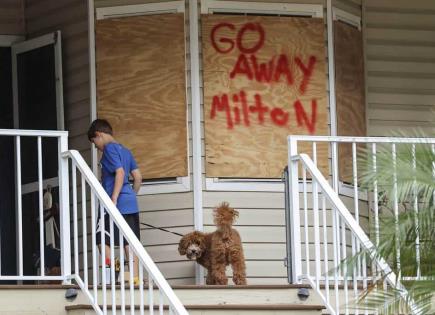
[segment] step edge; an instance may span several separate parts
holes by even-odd
[[[237,290],[246,289],[293,289],[306,288],[311,289],[311,286],[306,284],[290,284],[288,285],[238,285],[240,286],[232,285],[178,285],[172,286],[172,290],[182,290],[205,289],[239,289]],[[18,290],[53,289],[64,289],[75,288],[79,290],[81,288],[77,285],[41,284],[41,285],[30,284],[28,285],[12,285],[0,285],[0,290]],[[117,290],[122,286],[116,285]],[[98,289],[101,289],[102,287],[98,285]],[[135,286],[135,289],[140,287],[139,286]],[[158,289],[155,285],[154,290]],[[91,285],[89,288],[93,288]],[[109,288],[111,286],[106,286]]]
[[[192,309],[215,310],[279,310],[322,310],[327,308],[323,305],[319,305],[315,304],[311,305],[299,304],[248,304],[228,304],[210,305],[204,304],[206,305],[183,305],[187,309]],[[78,304],[76,305],[71,305],[65,306],[65,311],[76,310],[81,310],[92,309],[92,306],[88,304]],[[168,310],[168,305],[164,305],[163,308]],[[107,309],[111,309],[111,305],[107,305]],[[139,309],[139,305],[135,305],[135,309]],[[148,309],[148,305],[145,305],[144,309]],[[153,309],[158,309],[157,304]],[[126,305],[126,309],[130,309],[130,307]],[[117,305],[117,310],[121,306]],[[99,308],[102,308],[101,304]]]

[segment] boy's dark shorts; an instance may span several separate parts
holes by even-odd
[[[139,213],[135,213],[131,214],[122,214],[122,215],[138,239],[140,240]],[[104,217],[105,242],[105,246],[106,245],[110,246],[110,218],[108,214],[105,214]],[[114,222],[113,224],[114,242],[115,246],[119,246],[119,232],[118,228]],[[101,244],[101,222],[100,218],[98,219],[96,237],[97,244]],[[127,246],[128,244],[127,240],[124,237],[124,246]]]

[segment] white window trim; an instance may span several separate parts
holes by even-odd
[[[134,5],[118,6],[100,8],[96,8],[96,19],[99,20],[111,18],[145,15],[149,15],[175,13],[185,13],[185,4],[183,0],[158,3],[154,3]],[[178,177],[175,179],[163,180],[165,179],[158,179],[148,182],[142,183],[137,195],[143,195],[167,193],[174,193],[191,191],[191,172],[189,162],[188,164],[188,175],[184,177]],[[97,157],[96,148],[92,146],[93,158],[96,162]],[[94,104],[95,110],[92,110],[92,120],[96,118],[96,101]],[[95,38],[92,37],[90,47],[95,47]],[[92,64],[95,70],[96,68],[96,63],[94,58]],[[92,84],[90,88],[96,90],[96,85]],[[188,146],[189,144],[188,133],[186,135],[186,139]],[[95,52],[93,49],[91,57],[95,58]],[[188,110],[186,108],[186,118],[188,114]],[[92,26],[93,22],[91,18],[90,25]],[[96,165],[93,172],[97,169]]]
[[[362,26],[361,21],[361,17],[358,16],[345,11],[334,7],[333,10],[333,20],[338,21],[340,21],[350,25],[356,28],[360,31],[361,31]]]
[[[150,15],[172,13],[181,13],[185,11],[184,1],[168,1],[170,2],[155,3],[132,5],[121,6],[105,7],[96,9],[96,19],[98,20],[110,18],[122,17],[142,15]]]
[[[335,7],[333,7],[332,12],[334,21],[340,21],[356,28],[361,31],[362,26],[362,22],[361,17],[358,16],[345,11]],[[340,181],[339,184],[339,194],[344,195],[350,197],[354,197],[354,185],[344,183]],[[366,190],[358,190],[359,200],[368,201],[368,194]]]
[[[277,3],[255,2],[223,1],[218,0],[201,0],[201,14],[224,13],[249,13],[286,15],[307,16],[315,17],[319,18],[323,17],[323,5],[305,4]]]
[[[190,175],[185,177],[178,177],[173,180],[154,180],[156,181],[142,183],[142,184],[138,192],[138,195],[158,194],[163,193],[169,193],[186,192],[191,190],[190,183]]]
[[[228,1],[212,0],[201,0],[201,14],[226,13],[248,13],[286,15],[299,16],[318,18],[323,18],[323,5],[301,4],[279,3],[251,2]],[[284,192],[284,185],[280,179],[251,179],[237,178],[227,179],[206,177],[205,182],[206,190],[213,191],[240,191],[263,192]]]
[[[284,192],[284,184],[281,179],[246,179],[242,178],[242,179],[233,178],[229,179],[225,178],[212,178],[208,177],[206,180],[206,190],[215,191],[239,191],[250,192],[248,191],[257,192]]]

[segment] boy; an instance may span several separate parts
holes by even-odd
[[[139,213],[136,195],[141,185],[142,177],[135,160],[130,151],[115,140],[112,128],[108,121],[103,119],[96,119],[91,124],[88,131],[88,139],[103,153],[100,161],[102,177],[102,185],[105,190],[119,210],[130,227],[140,241]],[[110,222],[109,217],[106,213],[104,219],[106,233],[105,242],[105,257],[106,265],[110,263],[110,238],[108,233],[110,230]],[[134,282],[138,285],[138,262],[137,257],[133,256],[134,268]],[[114,224],[114,230],[115,242],[118,243],[119,231]],[[128,243],[125,243],[125,251],[127,258],[129,254],[129,248]],[[131,187],[128,180],[130,173],[133,178],[133,187]],[[97,244],[101,244],[101,233],[97,233]]]

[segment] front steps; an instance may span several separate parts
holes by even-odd
[[[76,303],[65,299],[65,293],[68,288],[75,288],[75,286],[49,285],[0,285],[0,315],[69,315],[65,309],[66,306]],[[78,295],[75,301],[83,301],[83,303],[87,303],[86,297],[78,290]]]
[[[239,286],[193,286],[173,286],[175,293],[188,310],[189,314],[195,315],[246,314],[258,315],[262,314],[267,315],[295,314],[312,315],[320,315],[324,307],[316,292],[306,286],[294,285],[269,286],[265,285]],[[83,293],[78,288],[78,297],[73,301],[68,301],[64,298],[67,287],[63,286],[6,286],[0,286],[0,315],[10,314],[35,315],[43,314],[50,315],[89,315],[95,313]],[[306,300],[301,300],[298,296],[299,288],[308,288],[309,296]],[[139,315],[139,302],[138,290],[135,290],[135,313]],[[111,293],[108,288],[108,313],[112,314],[110,301]],[[117,313],[121,313],[119,306],[120,292],[117,292]],[[154,301],[158,301],[158,291],[154,289]],[[130,302],[129,290],[126,290],[126,302]],[[164,314],[168,314],[167,303],[165,303]],[[146,305],[144,314],[148,314],[148,306]],[[130,308],[126,306],[126,313],[130,314]],[[156,308],[154,314],[160,314]],[[100,296],[98,302],[102,301]],[[101,287],[99,293],[101,294]]]

